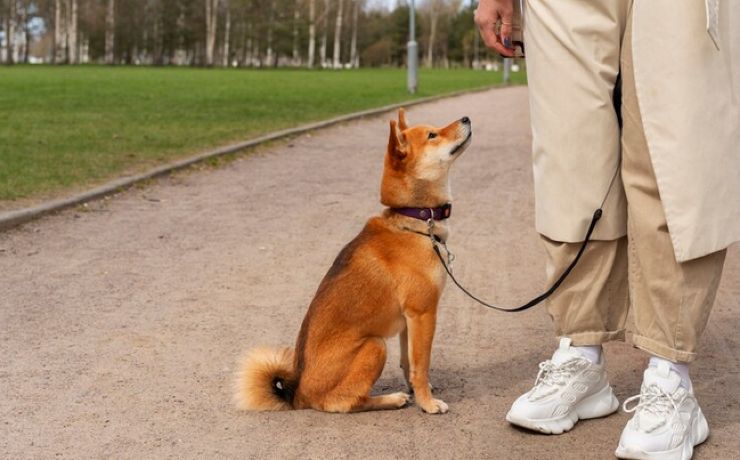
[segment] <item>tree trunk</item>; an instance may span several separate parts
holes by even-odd
[[[78,0],[70,0],[70,7],[68,11],[69,18],[67,22],[68,26],[67,36],[68,48],[68,62],[71,64],[77,64],[79,55],[78,51]]]
[[[219,0],[205,0],[206,26],[206,45],[205,50],[206,60],[205,64],[208,66],[213,66],[214,51],[216,38],[216,34],[218,11]]]
[[[4,15],[6,12],[3,10],[4,8],[2,0],[0,0],[0,30],[3,34],[5,32],[7,25]],[[4,63],[5,55],[6,57],[6,52],[3,44],[4,42],[0,40],[0,63]]]
[[[17,44],[16,62],[28,63],[28,46],[29,42],[28,19],[27,11],[28,5],[25,4],[25,0],[20,3],[20,10],[17,14],[18,20],[17,26],[24,38],[22,43]],[[11,0],[11,3],[15,1],[17,10],[19,4],[18,0]]]
[[[153,38],[153,59],[154,65],[164,65],[164,39],[160,31],[160,25],[161,17],[157,14],[156,18],[153,22],[153,28],[152,32]]]
[[[106,13],[105,30],[105,63],[110,65],[114,63],[114,51],[115,29],[115,0],[108,0]]]
[[[242,65],[247,66],[252,66],[252,43],[253,39],[252,36],[253,26],[251,20],[246,27],[246,35],[243,53],[242,61]]]
[[[333,60],[333,68],[341,68],[341,32],[342,28],[343,6],[343,0],[338,0],[338,6],[336,19],[334,39]]]
[[[331,4],[331,0],[324,0],[324,5],[325,5],[323,14],[322,23],[323,32],[322,36],[320,52],[321,67],[326,67],[327,61],[327,53],[328,31],[328,27],[329,15]]]
[[[85,63],[89,62],[89,40],[83,32],[79,30],[78,47],[78,63]]]
[[[224,40],[223,49],[222,65],[225,67],[230,67],[230,49],[231,21],[230,6],[228,0],[225,0],[226,15],[225,22]]]
[[[316,0],[309,0],[309,31],[308,56],[307,67],[311,69],[314,65],[315,57],[316,34],[315,15],[315,4]]]
[[[269,67],[277,64],[277,60],[274,55],[273,44],[273,36],[275,8],[275,0],[270,1],[269,19],[268,22],[267,36],[266,65]]]
[[[24,4],[24,19],[23,23],[25,39],[24,40],[24,63],[28,64],[30,60],[30,45],[32,40],[31,31],[29,25],[29,11],[31,7],[30,1]]]
[[[350,63],[353,68],[359,68],[359,57],[357,47],[358,23],[359,12],[361,8],[362,0],[354,0],[353,20],[352,29],[351,49],[350,58]]]
[[[426,66],[430,68],[433,67],[434,47],[436,39],[436,32],[438,17],[438,13],[436,5],[432,3],[430,14],[430,32],[428,45],[427,52],[426,62]]]
[[[292,61],[293,66],[300,66],[299,41],[299,32],[298,27],[300,19],[300,4],[302,0],[295,0],[295,5],[293,19],[293,27],[292,36],[293,40],[292,55]]]
[[[69,64],[77,64],[79,60],[78,39],[78,0],[70,0],[68,27],[67,36],[68,42]]]
[[[15,38],[16,6],[16,0],[10,0],[9,11],[9,15],[7,20],[6,33],[6,64],[14,64]]]
[[[63,45],[62,32],[62,23],[61,4],[61,0],[55,0],[54,5],[54,31],[52,49],[52,63],[57,65],[60,61],[60,57],[61,49]]]

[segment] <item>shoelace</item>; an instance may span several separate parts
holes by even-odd
[[[649,386],[639,394],[626,399],[623,404],[623,410],[627,413],[631,413],[639,410],[643,410],[649,413],[654,414],[659,416],[670,412],[672,408],[674,413],[678,413],[679,409],[679,405],[674,401],[673,397],[657,385],[654,384]],[[638,404],[628,409],[628,404],[639,399]]]
[[[534,385],[535,389],[541,385],[553,386],[556,385],[564,385],[568,379],[575,373],[580,362],[580,358],[575,358],[558,365],[551,361],[553,360],[547,360],[539,364],[539,371]]]

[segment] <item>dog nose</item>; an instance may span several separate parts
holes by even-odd
[[[462,123],[466,124],[470,124],[471,122],[471,121],[468,116],[464,116],[461,120]]]

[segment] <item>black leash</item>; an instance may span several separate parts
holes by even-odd
[[[619,162],[617,168],[612,178],[609,187],[600,207],[594,213],[583,242],[577,254],[571,263],[564,271],[558,279],[548,290],[526,303],[520,306],[512,308],[504,308],[490,304],[480,299],[474,295],[459,283],[450,270],[449,265],[454,259],[454,257],[447,248],[446,243],[435,238],[433,233],[434,221],[430,219],[427,222],[429,234],[434,250],[445,270],[457,287],[473,300],[486,307],[504,312],[519,312],[524,311],[535,306],[553,294],[567,277],[576,265],[584,252],[589,242],[596,225],[603,213],[602,208],[612,188],[615,179],[619,170]],[[446,263],[439,248],[440,245],[444,246],[448,259]]]
[[[444,259],[439,248],[440,244],[435,238],[434,242],[433,246],[434,250],[447,273],[458,288],[471,298],[482,305],[490,308],[505,312],[518,312],[526,310],[542,302],[555,292],[576,265],[585,250],[596,225],[602,214],[602,209],[600,208],[595,211],[584,240],[575,258],[558,279],[548,290],[525,304],[514,308],[505,308],[489,304],[475,296],[459,283],[452,273],[447,263]],[[447,249],[445,244],[444,246],[449,258],[451,254]]]

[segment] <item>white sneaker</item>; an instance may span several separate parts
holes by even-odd
[[[572,341],[567,338],[562,338],[558,349],[550,360],[540,363],[540,370],[533,388],[515,401],[506,417],[507,422],[529,429],[548,434],[560,434],[570,430],[578,420],[602,417],[615,412],[618,408],[619,404],[607,380],[603,355],[599,364],[594,364],[570,346]]]
[[[618,458],[660,460],[688,460],[693,456],[693,447],[707,440],[709,433],[708,424],[692,392],[680,386],[681,378],[670,366],[668,362],[660,362],[658,366],[646,368],[640,394],[627,399],[624,403],[624,412],[634,412],[634,415],[624,428],[615,454]],[[628,409],[627,404],[638,399],[640,404]]]

